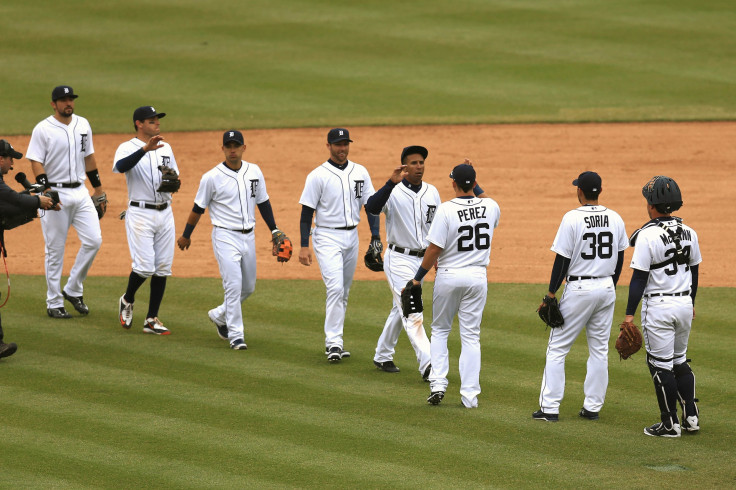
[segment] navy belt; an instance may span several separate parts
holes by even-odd
[[[569,276],[567,279],[568,282],[573,281],[581,280],[598,279],[598,277],[586,276]]]
[[[253,228],[249,229],[231,229],[215,225],[214,224],[215,227],[223,229],[230,231],[239,233],[243,234],[247,234],[253,231]]]
[[[396,246],[393,244],[388,244],[388,248],[398,253],[403,254],[410,255],[408,256],[423,257],[425,254],[425,250],[413,250]]]
[[[332,229],[341,230],[352,230],[356,228],[358,226],[348,226],[344,227],[336,227]]]
[[[690,291],[682,291],[684,292],[672,293],[654,293],[646,294],[643,296],[648,297],[669,296],[686,296],[690,295]]]
[[[82,185],[81,182],[76,182],[72,183],[48,183],[48,185],[53,187],[68,188],[76,188]]]
[[[152,209],[160,211],[167,209],[168,203],[153,204],[141,202],[133,201],[129,201],[131,206],[139,207],[147,209]]]

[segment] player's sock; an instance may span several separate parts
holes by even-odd
[[[167,277],[165,276],[158,276],[154,275],[151,279],[149,309],[147,318],[153,318],[158,317],[158,313],[164,294]]]
[[[146,278],[139,275],[132,270],[129,279],[127,289],[124,295],[125,301],[129,303],[133,303],[135,299],[135,295],[140,286],[145,282]]]

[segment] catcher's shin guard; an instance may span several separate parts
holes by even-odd
[[[661,418],[662,423],[668,428],[672,428],[674,424],[679,424],[679,419],[677,413],[677,382],[673,371],[658,368],[648,363],[648,366],[651,373],[660,410]]]
[[[685,363],[674,365],[674,373],[676,380],[678,397],[685,417],[692,416],[698,416],[699,412],[696,403],[698,401],[695,397],[695,377],[693,372],[688,363],[690,360],[688,359]]]

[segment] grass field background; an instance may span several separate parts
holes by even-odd
[[[0,134],[29,134],[36,123],[48,113],[51,88],[64,82],[81,94],[76,111],[90,119],[94,132],[131,132],[133,108],[149,103],[168,113],[166,131],[330,126],[456,123],[691,120],[733,119],[736,115],[734,85],[736,78],[736,11],[731,0],[643,0],[569,0],[552,2],[535,0],[455,0],[339,2],[335,0],[225,0],[213,3],[194,0],[105,1],[71,0],[67,2],[7,0],[0,5],[0,24],[4,33],[0,51],[4,66],[0,78],[6,100],[0,125]]]
[[[643,354],[623,363],[611,356],[609,393],[599,422],[579,419],[587,348],[580,338],[567,359],[567,393],[556,425],[530,419],[537,406],[548,334],[534,312],[543,285],[490,285],[482,332],[482,391],[478,410],[466,410],[460,405],[457,366],[460,339],[455,329],[450,340],[451,368],[448,395],[439,407],[427,406],[428,385],[421,381],[408,340],[402,335],[395,360],[402,370],[398,375],[380,372],[372,366],[373,351],[391,300],[384,282],[359,282],[353,287],[346,326],[346,345],[353,357],[333,366],[323,355],[323,285],[317,281],[291,281],[287,290],[279,281],[260,281],[245,307],[248,351],[232,351],[217,335],[205,312],[221,299],[221,283],[215,279],[178,279],[170,281],[160,316],[174,333],[167,338],[143,334],[140,328],[147,304],[147,284],[137,296],[134,328],[128,332],[118,325],[116,298],[125,287],[125,278],[88,278],[86,299],[93,313],[64,322],[43,316],[43,277],[13,277],[12,299],[1,315],[8,338],[20,343],[17,355],[0,361],[2,427],[0,469],[0,487],[116,487],[201,487],[456,488],[505,487],[726,488],[736,479],[735,430],[730,420],[736,381],[731,365],[736,348],[725,306],[732,289],[702,289],[689,353],[696,374],[702,424],[701,433],[672,440],[644,437],[642,428],[658,420],[658,410]],[[622,317],[627,288],[619,287],[616,320]],[[430,283],[424,297],[432,296]]]

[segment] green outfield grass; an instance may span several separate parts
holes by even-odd
[[[733,95],[736,72],[736,11],[731,0],[629,0],[614,2],[607,0],[546,1],[438,0],[414,1],[372,0],[360,2],[329,0],[115,1],[69,0],[61,8],[56,0],[5,0],[0,7],[0,25],[3,29],[1,84],[5,98],[0,134],[29,134],[36,122],[49,113],[50,88],[61,83],[71,84],[80,95],[77,111],[90,119],[95,132],[130,132],[132,109],[149,103],[168,113],[167,131],[240,128],[459,123],[690,120],[733,119],[736,115],[736,99]]]
[[[427,406],[428,385],[422,382],[406,337],[401,337],[395,361],[403,370],[398,374],[381,373],[372,366],[373,351],[391,300],[385,282],[358,282],[353,286],[344,338],[353,357],[333,366],[323,356],[323,284],[318,281],[259,281],[255,293],[245,305],[248,351],[232,351],[219,339],[205,312],[222,298],[218,279],[171,279],[160,316],[174,333],[166,338],[141,333],[148,288],[145,284],[136,304],[134,328],[125,332],[117,322],[117,297],[125,287],[125,278],[88,278],[85,297],[93,313],[66,321],[49,319],[45,314],[43,277],[13,276],[11,300],[1,313],[7,340],[19,343],[18,353],[0,361],[0,486],[6,488],[199,488],[203,487],[456,488],[502,487],[597,488],[722,488],[732,486],[736,477],[735,434],[731,418],[736,380],[732,367],[735,344],[725,306],[734,290],[702,287],[698,296],[698,313],[690,344],[701,407],[702,433],[672,440],[645,437],[641,430],[658,419],[656,402],[643,355],[623,363],[611,356],[608,397],[599,422],[579,419],[586,354],[583,338],[576,343],[567,362],[567,393],[557,425],[530,419],[537,405],[547,334],[534,311],[544,285],[490,285],[482,332],[483,360],[479,409],[467,410],[460,405],[457,366],[459,342],[456,330],[450,337],[451,371],[448,395],[439,407]],[[620,287],[616,318],[621,319],[627,288]]]

